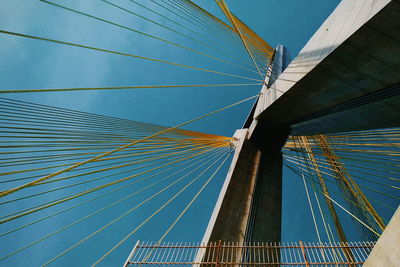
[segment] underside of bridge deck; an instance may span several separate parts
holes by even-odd
[[[391,1],[369,18],[367,13],[357,29],[347,35],[344,32],[364,16],[365,12],[370,12],[374,8],[368,9],[361,6],[359,10],[351,10],[353,13],[345,13],[346,7],[338,6],[338,11],[342,8],[343,12],[334,12],[321,27],[301,52],[297,58],[292,61],[276,82],[275,86],[282,94],[268,106],[258,117],[259,124],[268,125],[269,127],[290,126],[292,135],[305,135],[392,127],[400,125],[400,108],[398,104],[400,99],[400,19],[400,1]],[[359,14],[356,18],[352,17],[354,12]],[[344,1],[343,5],[355,1]]]

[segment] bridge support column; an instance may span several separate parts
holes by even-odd
[[[257,180],[253,196],[249,222],[247,228],[247,233],[246,240],[256,242],[274,241],[279,243],[281,236],[281,214],[282,192],[282,153],[268,153],[264,152],[261,156],[260,164],[258,170]]]
[[[281,235],[282,174],[282,157],[281,150],[289,134],[289,127],[271,128],[264,123],[258,124],[257,115],[262,112],[266,105],[265,100],[267,95],[276,94],[275,88],[268,89],[267,84],[272,83],[277,78],[284,68],[284,49],[281,45],[277,47],[271,68],[272,74],[267,76],[257,103],[251,111],[243,129],[237,131],[235,135],[239,140],[236,145],[235,155],[216,204],[203,239],[202,243],[215,242],[220,240],[241,243],[246,242],[279,242]],[[197,254],[196,261],[200,262],[209,255],[210,251],[201,251]],[[246,262],[245,251],[237,251],[237,257],[236,262]]]
[[[236,134],[241,133],[239,143],[236,149],[235,156],[211,218],[203,240],[204,243],[221,240],[241,243],[245,241],[267,241],[276,242],[280,241],[281,223],[282,181],[282,158],[281,149],[286,140],[287,136],[286,132],[273,135],[269,134],[261,134],[257,131],[253,132],[252,139],[248,139],[248,133],[247,129],[238,130]],[[263,142],[259,142],[259,135],[263,136]]]
[[[222,240],[227,241],[244,242],[246,238],[246,231],[252,209],[252,205],[259,165],[260,165],[261,153],[252,143],[247,140],[241,140],[242,144],[239,151],[235,151],[238,155],[237,160],[231,167],[230,171],[227,176],[225,183],[218,200],[204,237],[203,242]]]

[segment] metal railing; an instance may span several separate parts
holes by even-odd
[[[188,242],[167,242],[163,243],[151,242],[140,242],[138,241],[134,247],[124,265],[124,266],[144,266],[151,265],[186,266],[190,265],[197,266],[362,266],[376,242],[320,243],[300,242],[288,242],[284,243],[272,242],[249,242],[241,244],[234,242],[211,242],[207,244]]]

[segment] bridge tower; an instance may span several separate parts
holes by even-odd
[[[225,240],[236,242],[280,241],[281,233],[282,173],[282,155],[281,150],[289,135],[304,136],[396,127],[400,124],[398,104],[400,83],[398,72],[393,72],[399,64],[399,40],[392,29],[400,25],[395,18],[400,12],[400,5],[398,1],[341,1],[335,10],[321,26],[293,61],[287,66],[287,56],[284,48],[281,44],[276,48],[275,56],[257,102],[254,106],[243,127],[235,132],[236,152],[203,239],[204,243]],[[388,235],[398,235],[392,226],[385,233],[385,240],[379,242],[385,246],[399,246],[389,240]],[[366,199],[369,211],[383,231],[386,227]],[[346,238],[337,224],[338,235],[342,241]],[[394,216],[390,225],[399,225],[399,220]],[[383,253],[377,261],[391,258]],[[380,252],[386,250],[379,246]]]
[[[400,126],[400,120],[398,104],[400,100],[400,77],[398,72],[400,64],[400,40],[396,29],[400,29],[400,3],[396,0],[346,0],[341,2],[335,10],[321,26],[291,63],[287,64],[287,55],[283,46],[279,44],[276,49],[259,96],[242,128],[237,130],[234,135],[235,153],[203,238],[202,243],[207,244],[211,242],[226,241],[242,244],[246,242],[279,242],[281,238],[282,170],[282,148],[288,140],[289,135],[303,137],[317,135],[323,140],[323,135],[344,132],[374,130]],[[400,245],[394,238],[399,236],[399,209],[379,241],[371,262],[385,262],[387,266],[393,266],[399,258],[390,253],[391,249]],[[371,205],[360,197],[382,231],[386,228]],[[216,249],[214,245],[199,250],[194,263],[202,263],[208,249]],[[323,148],[333,169],[338,164],[327,146]],[[341,241],[346,238],[340,232],[340,226],[336,225]],[[351,253],[344,257],[350,262],[354,262]],[[305,263],[307,266],[307,260],[303,251]],[[338,171],[337,175],[346,175]],[[342,250],[348,253],[348,247]],[[242,257],[243,253],[239,253],[237,257]],[[234,262],[242,262],[240,258]],[[356,189],[353,194],[359,194]]]
[[[270,128],[258,123],[258,116],[264,108],[265,101],[268,97],[277,98],[276,90],[271,86],[284,69],[287,59],[286,50],[282,45],[278,45],[271,65],[262,88],[260,96],[249,115],[242,129],[237,130],[234,136],[236,149],[235,154],[204,236],[203,242],[223,240],[241,243],[245,241],[280,241],[281,233],[282,172],[282,158],[281,149],[287,139],[289,132],[287,127]]]

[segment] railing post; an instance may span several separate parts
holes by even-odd
[[[216,267],[219,267],[219,261],[221,246],[221,240],[219,240],[218,243],[216,255]]]
[[[129,261],[133,255],[135,251],[138,246],[140,241],[138,240],[132,250],[127,259],[123,265],[123,267],[127,267],[129,263]]]
[[[299,242],[301,249],[304,259],[305,263],[306,266],[309,267],[310,265],[308,262],[304,246],[302,241],[299,241]]]

